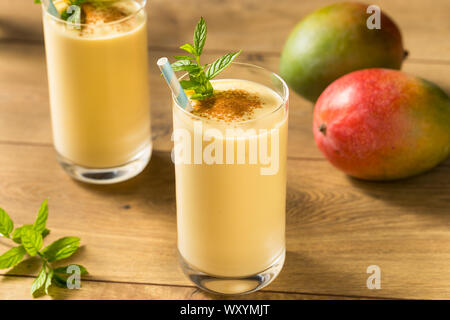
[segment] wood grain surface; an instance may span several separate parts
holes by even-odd
[[[207,49],[227,51],[231,48],[242,48],[245,52],[268,53],[278,55],[288,34],[300,19],[316,9],[337,1],[323,0],[306,1],[292,0],[206,0],[148,0],[147,10],[149,17],[149,45],[156,47],[176,48],[192,38],[192,31],[201,14],[208,22],[208,34]],[[395,21],[401,29],[406,47],[414,59],[430,59],[449,62],[450,40],[448,33],[450,29],[450,20],[448,16],[450,9],[450,2],[446,0],[435,0],[431,3],[423,0],[379,0],[367,2],[377,5]],[[42,41],[41,15],[39,6],[33,4],[31,0],[0,1],[0,37]]]
[[[158,57],[175,55],[179,44],[189,41],[198,15],[202,14],[208,20],[209,34],[204,60],[208,61],[230,49],[241,48],[245,51],[239,61],[255,63],[277,72],[280,50],[289,31],[302,16],[331,1],[263,0],[191,1],[180,11],[181,1],[150,0],[149,8],[150,82],[154,152],[150,165],[139,177],[127,182],[110,186],[92,186],[73,181],[57,164],[52,144],[45,60],[39,9],[31,0],[0,1],[0,206],[8,211],[17,224],[32,223],[41,200],[49,196],[50,214],[48,225],[52,231],[45,243],[66,235],[81,236],[83,248],[69,260],[88,266],[90,273],[80,291],[53,289],[50,294],[53,299],[204,299],[223,298],[199,292],[184,276],[177,263],[174,174],[170,156],[171,113],[168,89],[159,76],[155,63]],[[450,298],[450,160],[427,173],[410,179],[387,183],[370,183],[350,178],[333,168],[316,148],[312,135],[312,104],[292,93],[290,107],[287,213],[287,259],[282,273],[268,288],[244,298],[261,299],[409,298]],[[450,1],[442,0],[433,2],[375,1],[400,25],[410,56],[402,69],[439,84],[445,91],[450,92]],[[0,276],[0,299],[30,299],[29,290],[32,278],[39,270],[35,259],[30,259],[11,271],[3,270]],[[366,267],[379,264],[382,272],[381,290],[368,290]],[[0,238],[0,253],[9,247],[8,241]]]

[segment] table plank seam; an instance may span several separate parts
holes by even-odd
[[[0,139],[0,145],[5,144],[3,145],[23,146],[40,147],[44,147],[53,148],[53,145],[50,143],[31,142],[21,141],[1,141]],[[286,157],[290,160],[301,160],[320,161],[324,161],[325,159],[321,157],[305,157],[291,156]],[[165,153],[170,151],[153,148],[153,152]]]
[[[318,296],[324,296],[335,297],[350,298],[373,299],[387,300],[388,299],[396,299],[401,300],[402,298],[383,297],[379,296],[347,295],[333,294],[323,293],[301,292],[294,291],[272,290],[267,290],[263,289],[258,292],[272,293],[277,294],[297,295]],[[154,283],[126,281],[120,281],[101,279],[82,279],[82,281],[98,283],[122,284],[139,285],[155,286],[168,287],[198,289],[196,286],[190,285],[169,284],[159,283]],[[26,275],[4,274],[0,273],[0,276],[5,277],[28,278],[35,278],[35,276],[30,275]]]
[[[5,145],[24,146],[44,147],[52,147],[52,145],[51,143],[39,142],[18,141],[14,141],[0,140],[0,145],[4,144]]]
[[[19,141],[1,141],[0,139],[0,145],[24,146],[39,147],[44,147],[53,148],[53,145],[50,143],[31,142]],[[323,157],[309,157],[289,156],[288,154],[287,158],[288,160],[301,161],[325,161],[327,160]],[[161,149],[157,149],[155,148],[154,147],[153,152],[162,153],[168,153],[169,151]],[[438,166],[446,167],[450,167],[450,163],[448,161],[444,161],[444,162],[439,164]]]
[[[404,61],[419,64],[429,64],[446,65],[450,65],[450,60],[443,59],[423,58],[408,58]],[[0,38],[0,43],[26,43],[31,45],[35,45],[44,46],[44,41],[42,40],[21,38]],[[267,57],[279,57],[281,52],[277,51],[268,51],[260,50],[254,51],[246,49],[244,54],[249,55],[263,55]],[[177,47],[173,47],[157,46],[149,45],[148,48],[149,50],[162,51],[180,52],[180,49]],[[229,49],[206,49],[203,51],[207,54],[222,54],[229,51]]]

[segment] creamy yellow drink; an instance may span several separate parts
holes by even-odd
[[[54,143],[61,160],[86,169],[99,169],[118,168],[132,162],[140,157],[144,157],[139,166],[139,171],[145,167],[151,152],[150,118],[148,84],[146,16],[142,1],[124,0],[126,1],[106,1],[86,2],[81,5],[81,24],[75,24],[64,21],[48,13],[45,3],[43,16]],[[68,1],[54,1],[56,9],[62,14],[70,7]],[[124,175],[119,181],[130,177],[140,172],[133,172],[130,176]]]
[[[195,110],[191,112],[181,109],[175,102],[173,107],[174,141],[178,235],[178,249],[185,264],[199,272],[214,276],[209,283],[205,282],[201,285],[208,290],[224,293],[240,293],[255,290],[258,283],[250,279],[239,281],[234,280],[258,274],[275,265],[281,270],[285,252],[285,214],[287,138],[288,134],[287,99],[271,88],[253,81],[234,79],[211,80],[214,91],[214,97],[200,102],[191,100]],[[191,144],[185,143],[189,135]],[[220,281],[227,277],[230,281]]]

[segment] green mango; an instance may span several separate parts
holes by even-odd
[[[336,3],[317,10],[300,21],[290,34],[285,45],[281,56],[280,73],[292,89],[310,101],[315,102],[319,96],[328,85],[341,76],[356,70],[370,68],[378,68],[400,69],[405,56],[401,34],[398,27],[388,16],[381,12],[380,17],[380,29],[369,29],[366,22],[373,13],[367,13],[368,4],[350,2],[348,3]]]

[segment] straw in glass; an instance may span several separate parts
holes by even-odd
[[[48,3],[48,13],[49,13],[54,16],[59,18],[60,16],[60,15],[53,2],[53,0],[49,0]]]
[[[163,57],[157,60],[157,64],[161,71],[168,85],[176,99],[179,105],[184,109],[189,112],[193,110],[192,106],[189,101],[176,76],[167,58]]]

